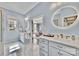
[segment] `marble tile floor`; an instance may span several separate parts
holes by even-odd
[[[24,52],[25,50],[24,55],[27,56],[39,56],[39,46],[37,44],[33,44],[32,43],[25,45],[25,46],[24,50],[25,48]]]

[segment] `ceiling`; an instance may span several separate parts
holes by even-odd
[[[0,7],[2,7],[16,12],[20,13],[24,15],[26,13],[31,9],[38,3],[36,2],[0,2]]]

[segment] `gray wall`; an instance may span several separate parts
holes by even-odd
[[[3,39],[4,43],[15,42],[18,40],[19,36],[18,28],[18,24],[17,23],[17,27],[15,31],[9,31],[8,28],[8,17],[10,16],[14,16],[15,17],[17,22],[19,21],[23,27],[24,25],[24,20],[23,22],[24,18],[24,15],[19,14],[15,12],[8,10],[3,8],[3,20],[2,18],[3,22]]]
[[[63,6],[67,6],[68,5],[72,6],[77,7],[77,8],[79,12],[79,3],[76,2],[72,3],[73,2],[69,3],[65,3],[67,2],[61,4],[61,5],[55,8],[50,9],[50,7],[52,3],[50,2],[43,2],[45,3],[40,3],[35,7],[27,13],[26,12],[26,16],[30,16],[32,18],[37,16],[44,15],[44,17],[42,27],[42,32],[51,33],[51,34],[56,33],[61,33],[70,34],[79,35],[79,22],[75,25],[72,27],[68,29],[60,29],[53,27],[51,23],[51,19],[53,14],[56,10],[57,9]]]

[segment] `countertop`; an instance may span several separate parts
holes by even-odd
[[[78,40],[74,39],[76,40],[66,39],[62,38],[61,40],[61,38],[51,37],[41,36],[36,39],[38,39],[43,38],[47,40],[51,41],[62,44],[73,47],[74,48],[78,48],[79,50],[79,40],[77,39]]]

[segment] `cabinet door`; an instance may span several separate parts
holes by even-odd
[[[61,56],[72,56],[72,55],[67,53],[63,51],[59,51],[58,55],[59,54]]]
[[[40,49],[39,54],[41,56],[48,56],[48,52],[45,51]]]
[[[76,48],[73,48],[64,44],[54,43],[56,42],[50,42],[49,45],[50,47],[54,47],[67,52],[73,54],[71,55],[76,55]]]
[[[49,56],[58,56],[59,54],[58,55],[59,50],[58,49],[53,47],[49,47]]]
[[[40,43],[39,48],[46,51],[47,53],[48,51],[48,45],[46,44]]]
[[[68,46],[61,44],[63,45],[58,45],[58,47],[57,45],[58,49],[65,51],[73,55],[76,55],[76,49]]]
[[[77,49],[76,54],[77,52],[77,56],[79,56],[79,49]]]
[[[41,43],[43,43],[48,45],[48,40],[42,38],[38,41]]]

